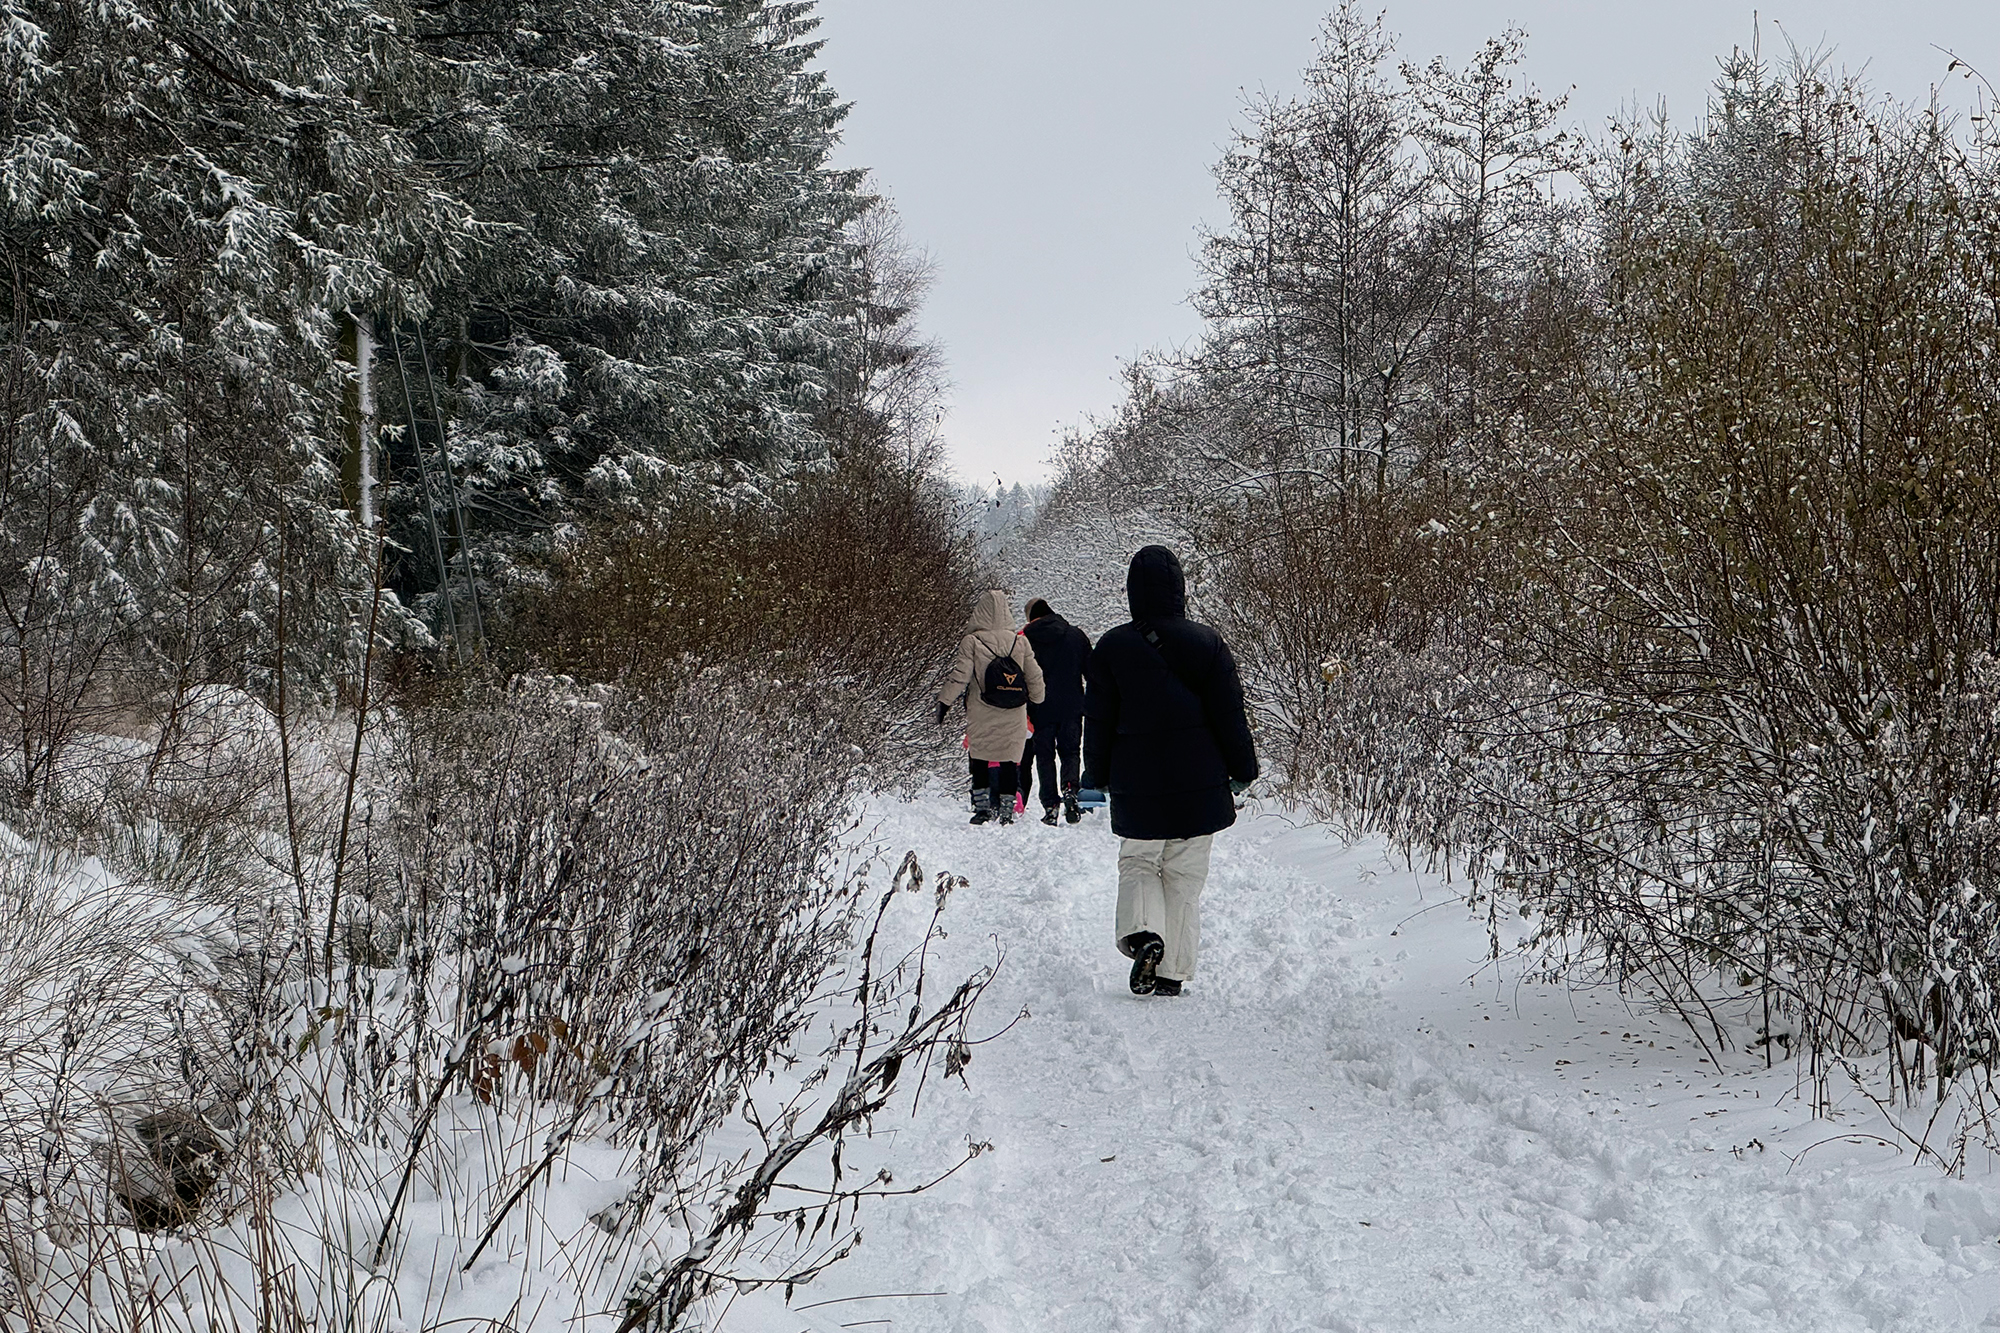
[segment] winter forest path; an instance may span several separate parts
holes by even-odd
[[[1351,846],[1267,812],[1220,836],[1204,909],[1202,971],[1179,1000],[1134,999],[1109,937],[1116,843],[1102,824],[967,828],[957,807],[935,794],[876,807],[881,844],[970,878],[948,910],[947,972],[962,974],[1004,946],[1007,961],[983,1003],[981,1031],[997,1029],[1024,1006],[1032,1016],[977,1052],[966,1088],[933,1083],[918,1117],[877,1127],[905,1186],[919,1162],[948,1162],[968,1135],[995,1148],[932,1192],[872,1205],[857,1255],[797,1295],[783,1328],[1009,1333],[1468,1330],[1964,1330],[2000,1327],[2000,1184],[1990,1174],[1953,1182],[1878,1143],[1836,1137],[1885,1129],[1864,1101],[1848,1123],[1813,1121],[1799,1101],[1796,1072],[1736,1050],[1718,1075],[1679,1023],[1607,995],[1520,984],[1483,964],[1486,930],[1438,878],[1411,872],[1373,843]]]

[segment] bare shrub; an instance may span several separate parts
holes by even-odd
[[[1607,300],[1575,434],[1531,436],[1496,464],[1494,512],[1444,514],[1505,575],[1483,600],[1482,630],[1442,652],[1367,656],[1334,693],[1329,728],[1343,734],[1329,789],[1413,847],[1449,853],[1479,881],[1519,897],[1554,965],[1636,983],[1684,1008],[1711,1042],[1804,1050],[1821,1087],[1846,1056],[1887,1049],[1899,1096],[1987,1073],[2000,1049],[2000,1018],[1992,1001],[1996,710],[1994,432],[2000,398],[1984,349],[1996,305],[1991,177],[1933,117],[1869,104],[1862,90],[1799,63],[1778,77],[1744,57],[1731,67],[1706,134],[1688,141],[1634,132],[1608,181],[1602,235]]]
[[[393,719],[368,751],[343,898],[328,894],[336,794],[322,776],[299,784],[309,893],[301,899],[267,805],[250,812],[255,832],[196,837],[155,833],[103,840],[149,876],[145,882],[14,839],[0,872],[1,991],[0,1326],[49,1329],[382,1328],[396,1310],[442,1319],[464,1272],[509,1273],[525,1299],[623,1311],[630,1327],[678,1328],[714,1293],[804,1282],[853,1247],[856,1209],[881,1181],[841,1177],[842,1147],[895,1098],[914,1096],[932,1062],[957,1075],[972,1053],[966,1025],[989,970],[940,994],[922,963],[955,882],[905,860],[880,896],[867,890],[872,861],[850,857],[854,760],[838,718],[778,681],[715,668],[650,698],[540,675],[471,688]],[[555,1254],[575,1277],[553,1288],[537,1256]]]
[[[476,1093],[492,1099],[576,1100],[590,1093],[616,1118],[646,1124],[670,1167],[790,1037],[801,1010],[847,937],[843,888],[826,859],[850,824],[851,761],[831,717],[800,707],[794,688],[713,668],[659,701],[579,688],[550,677],[521,677],[451,713],[414,716],[393,857],[374,880],[371,909],[404,923],[406,956],[457,979],[451,1043],[482,1048],[465,1076]]]
[[[848,718],[849,738],[889,777],[917,763],[931,732],[921,726],[925,697],[956,638],[973,595],[970,554],[951,524],[948,500],[927,472],[858,448],[829,470],[797,479],[769,498],[692,497],[663,522],[629,522],[596,530],[560,553],[543,588],[522,594],[515,608],[512,650],[550,670],[640,690],[671,688],[693,670],[720,663],[755,664],[757,670],[799,680],[820,701],[838,701]]]
[[[1805,56],[1777,70],[1740,51],[1726,65],[1701,128],[1677,135],[1661,121],[1617,126],[1586,173],[1587,205],[1543,199],[1533,183],[1572,163],[1569,144],[1546,133],[1551,104],[1511,84],[1517,37],[1489,44],[1471,72],[1405,70],[1406,90],[1384,81],[1382,32],[1342,6],[1300,100],[1253,107],[1252,128],[1218,166],[1233,218],[1209,247],[1202,344],[1136,374],[1122,410],[1075,450],[1056,503],[1097,495],[1130,532],[1154,523],[1189,546],[1192,597],[1236,642],[1262,735],[1296,792],[1324,813],[1467,872],[1500,949],[1503,899],[1554,974],[1634,986],[1681,1007],[1711,1046],[1800,1050],[1820,1084],[1858,1054],[1888,1052],[1896,1097],[1989,1078],[2000,1047],[1995,916],[1995,644],[2000,608],[2000,391],[1990,347],[2000,316],[2000,148],[1990,124],[1884,103]],[[1476,168],[1473,106],[1522,131],[1512,183]]]

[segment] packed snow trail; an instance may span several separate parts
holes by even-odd
[[[1110,939],[1116,843],[1099,816],[1078,827],[966,827],[958,807],[936,792],[917,802],[881,802],[877,838],[971,879],[951,902],[942,975],[963,975],[1004,947],[1007,959],[982,1004],[985,1031],[1026,1009],[1031,1017],[978,1051],[966,1088],[933,1083],[916,1118],[882,1123],[877,1138],[906,1186],[920,1163],[948,1163],[969,1136],[995,1148],[931,1192],[870,1204],[858,1253],[795,1296],[791,1310],[739,1308],[725,1327],[1006,1333],[1467,1330],[1943,1330],[2000,1328],[2000,1189],[1982,1167],[1958,1182],[1868,1139],[1885,1123],[1814,1121],[1799,1100],[1796,1070],[1732,1052],[1718,1076],[1681,1025],[1617,999],[1500,982],[1482,963],[1487,932],[1446,889],[1366,844],[1353,847],[1264,813],[1218,836],[1204,910],[1201,970],[1181,999],[1135,999]]]

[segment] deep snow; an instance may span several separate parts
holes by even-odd
[[[1950,1330],[2000,1327],[2000,1184],[1982,1157],[1964,1181],[1915,1164],[1875,1107],[1850,1090],[1835,1119],[1811,1117],[1795,1066],[1734,1049],[1717,1072],[1680,1022],[1609,993],[1532,985],[1485,963],[1487,932],[1439,877],[1411,870],[1372,842],[1353,845],[1262,811],[1219,837],[1205,905],[1202,970],[1179,1000],[1132,998],[1110,938],[1116,841],[1101,824],[969,828],[953,800],[935,791],[915,802],[879,802],[875,835],[891,854],[913,846],[930,866],[970,877],[951,904],[944,972],[971,970],[1001,945],[1007,960],[982,1005],[984,1031],[1026,1008],[1029,1018],[977,1052],[967,1088],[934,1083],[915,1117],[883,1121],[877,1133],[906,1186],[921,1162],[950,1162],[969,1136],[995,1148],[931,1192],[871,1204],[859,1252],[779,1308],[740,1302],[724,1327],[944,1331],[1425,1330]]]

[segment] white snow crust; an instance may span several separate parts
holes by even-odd
[[[1372,841],[1352,845],[1266,810],[1219,836],[1204,908],[1201,972],[1179,1000],[1133,998],[1111,939],[1116,840],[1097,817],[1078,827],[966,827],[954,798],[934,791],[916,802],[878,804],[876,837],[972,880],[952,901],[944,971],[969,970],[1003,946],[1007,960],[982,1005],[985,1032],[1026,1008],[1029,1018],[977,1051],[966,1088],[933,1081],[914,1116],[877,1125],[898,1169],[952,1160],[969,1136],[995,1148],[930,1192],[871,1204],[859,1252],[779,1308],[775,1299],[737,1301],[724,1328],[942,1333],[1480,1330],[1684,1330],[1695,1332],[2000,1329],[2000,1183],[1981,1157],[1962,1181],[1920,1162],[1868,1098],[1847,1089],[1833,1118],[1813,1118],[1798,1066],[1731,1049],[1717,1071],[1680,1021],[1613,993],[1534,985],[1486,962],[1487,931],[1440,876],[1413,871]]]

